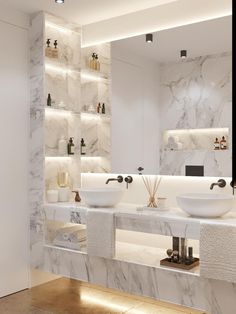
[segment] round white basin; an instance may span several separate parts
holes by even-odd
[[[219,217],[223,215],[232,210],[233,204],[233,196],[224,194],[198,193],[190,193],[188,194],[183,194],[176,197],[179,207],[184,211],[191,216],[209,218],[214,218]]]
[[[79,189],[80,194],[82,201],[84,201],[88,206],[97,207],[112,207],[118,204],[120,201],[124,193],[124,189],[113,187],[108,187],[104,188],[83,188]]]

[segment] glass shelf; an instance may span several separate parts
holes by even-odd
[[[98,82],[110,83],[109,82],[110,78],[109,77],[106,73],[104,73],[94,70],[86,68],[87,69],[81,69],[81,82],[84,83],[93,81]]]
[[[81,118],[84,119],[110,119],[111,117],[111,115],[106,114],[102,114],[94,112],[81,112]]]

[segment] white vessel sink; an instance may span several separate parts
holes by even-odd
[[[223,215],[232,210],[233,204],[233,196],[224,194],[215,194],[207,193],[209,194],[199,193],[191,193],[187,194],[184,194],[177,196],[177,202],[180,208],[191,216],[209,218],[214,218],[219,217]]]
[[[108,187],[104,188],[83,188],[79,189],[81,198],[88,206],[97,207],[112,207],[118,204],[120,201],[124,193],[124,189],[113,187]]]

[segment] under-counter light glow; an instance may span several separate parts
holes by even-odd
[[[125,306],[121,304],[115,304],[114,302],[110,302],[106,300],[99,297],[93,296],[86,293],[81,292],[80,300],[89,304],[106,307],[113,311],[125,312],[127,310],[127,306]],[[136,311],[135,309],[135,313],[140,314]]]
[[[99,156],[88,156],[84,155],[86,156],[81,156],[81,159],[84,160],[99,160],[103,157]]]
[[[227,133],[229,132],[229,128],[200,128],[198,129],[179,129],[169,130],[165,130],[166,133],[171,134],[178,134],[195,133]]]
[[[82,113],[81,114],[81,119],[86,120],[97,120],[101,118],[99,114],[92,113],[88,113],[84,112]]]
[[[45,112],[46,116],[71,116],[72,112],[71,114],[71,111],[64,110],[62,109],[58,109],[47,107],[46,109],[45,107]]]
[[[64,0],[55,0],[55,3],[60,4],[64,4]]]

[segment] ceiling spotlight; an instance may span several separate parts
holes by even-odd
[[[149,33],[151,34],[146,34],[146,42],[148,43],[152,43],[153,41],[153,34]]]
[[[60,4],[64,4],[64,0],[55,0],[55,3]]]
[[[181,50],[180,53],[180,57],[183,59],[187,58],[187,50]]]

